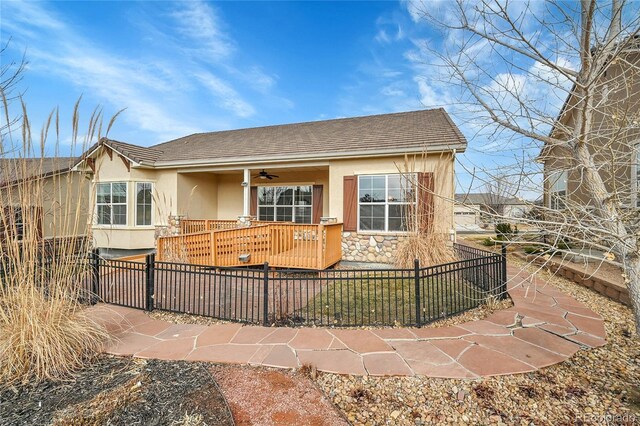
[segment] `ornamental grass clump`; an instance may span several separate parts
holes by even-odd
[[[90,237],[90,182],[84,171],[67,172],[74,160],[58,155],[60,125],[57,110],[51,114],[40,135],[39,143],[34,144],[25,105],[21,102],[21,120],[9,120],[9,104],[2,92],[5,119],[0,146],[0,303],[0,385],[49,379],[62,379],[84,364],[98,352],[108,335],[104,327],[91,319],[86,309],[86,303],[90,297],[90,268],[87,259]],[[99,136],[101,128],[101,114],[96,110],[91,118],[83,146]],[[78,139],[78,103],[73,113],[72,146]],[[48,141],[49,128],[55,126],[55,141]],[[45,155],[52,145],[56,155],[50,157]]]
[[[405,156],[404,163],[397,166],[403,177],[402,181],[404,186],[403,190],[407,193],[406,199],[415,201],[406,205],[403,213],[407,235],[399,242],[395,255],[395,266],[399,268],[413,268],[415,259],[419,260],[421,267],[446,263],[458,260],[453,249],[449,234],[452,225],[449,220],[452,216],[453,202],[445,196],[452,192],[451,188],[454,183],[447,180],[452,174],[453,163],[445,155],[434,160],[423,153],[419,158]],[[422,163],[416,167],[416,161]]]

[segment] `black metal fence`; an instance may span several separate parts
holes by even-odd
[[[316,271],[284,270],[270,270],[267,263],[260,269],[238,268],[219,268],[186,264],[156,261],[154,255],[147,256],[144,263],[119,260],[105,260],[94,254],[92,258],[92,290],[103,302],[149,310],[156,309],[266,325],[315,325],[352,326],[375,325],[405,325],[418,326],[472,309],[486,302],[487,298],[506,298],[506,252],[495,253],[456,244],[455,249],[461,261],[421,268],[417,261],[412,269],[355,270],[339,269]]]

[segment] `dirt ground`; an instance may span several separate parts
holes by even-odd
[[[242,366],[244,367],[214,366],[211,370],[215,379],[219,384],[231,407],[236,425],[241,426],[258,425],[262,426],[277,425],[307,425],[320,426],[347,425],[348,423],[319,389],[312,379],[299,372]]]
[[[234,425],[229,408],[206,364],[196,363],[150,360],[140,360],[103,356],[94,363],[79,372],[72,378],[64,382],[45,381],[36,385],[19,386],[0,389],[0,425],[144,425]]]

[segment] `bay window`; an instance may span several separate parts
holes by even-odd
[[[152,225],[152,196],[153,184],[149,182],[136,182],[136,226],[148,226]]]
[[[127,225],[127,182],[110,182],[108,183],[97,183],[97,197],[96,202],[97,214],[96,223],[99,225]]]

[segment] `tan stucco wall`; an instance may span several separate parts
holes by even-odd
[[[447,233],[454,228],[453,207],[451,201],[454,197],[454,156],[450,154],[434,154],[423,157],[419,155],[409,159],[414,166],[408,169],[414,172],[433,172],[436,180],[434,187],[437,193],[434,202],[434,210],[442,220],[438,221],[440,229],[435,232]],[[329,168],[329,184],[332,189],[330,193],[329,216],[336,217],[339,221],[343,221],[343,180],[345,176],[376,174],[393,174],[405,170],[405,156],[369,159],[331,161]]]
[[[134,227],[135,213],[134,182],[147,181],[155,183],[154,225],[166,225],[170,215],[180,214],[195,219],[235,219],[243,213],[242,168],[249,167],[253,176],[262,168],[258,164],[238,165],[231,170],[222,170],[213,168],[194,171],[190,169],[163,169],[157,170],[132,167],[129,172],[122,160],[114,153],[112,160],[103,152],[96,161],[97,169],[93,182],[128,181],[128,226],[109,227],[93,226],[94,239],[96,247],[125,248],[150,248],[154,246],[154,227]],[[265,166],[268,171],[279,176],[278,180],[268,181],[253,178],[250,185],[323,185],[323,216],[335,217],[341,222],[343,203],[343,177],[349,175],[380,174],[398,173],[404,162],[404,156],[395,157],[337,160],[309,163],[284,163]],[[435,199],[437,214],[444,219],[441,223],[441,232],[448,232],[454,228],[452,199],[454,192],[454,157],[450,154],[442,155],[439,154],[417,159],[415,171],[434,171],[440,196]]]
[[[219,196],[218,195],[218,175],[211,173],[177,173],[177,192],[176,196],[177,202],[177,214],[194,218],[205,218],[214,219],[217,213]]]
[[[90,189],[91,185],[90,180],[80,173],[67,173],[56,176],[45,178],[43,189],[43,234],[44,238],[82,235],[87,235],[90,212]]]
[[[42,236],[46,238],[85,235],[89,233],[88,227],[90,210],[90,181],[81,173],[72,172],[46,177],[39,182],[35,181],[22,185],[4,188],[0,192],[3,206],[17,206],[24,207],[28,205],[41,208],[42,214]],[[20,195],[24,191],[29,191],[29,196],[25,198]]]

